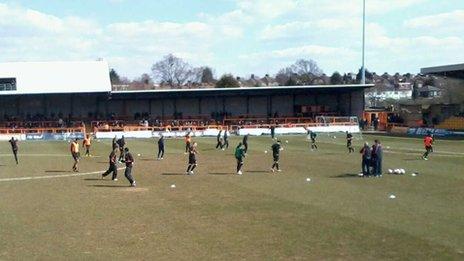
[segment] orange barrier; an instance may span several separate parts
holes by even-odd
[[[348,118],[336,118],[330,119],[330,122],[292,122],[291,119],[299,119],[302,121],[307,118],[288,118],[289,120],[277,123],[277,124],[262,123],[240,124],[218,125],[207,125],[201,126],[193,125],[177,126],[173,126],[169,125],[160,127],[155,126],[151,127],[147,127],[138,125],[116,126],[106,126],[102,128],[94,126],[93,129],[94,133],[99,132],[120,132],[143,131],[161,132],[162,131],[184,131],[188,130],[195,131],[202,131],[208,129],[235,130],[243,128],[271,128],[271,126],[278,127],[288,128],[295,127],[307,127],[326,126],[329,124],[332,126],[349,126],[357,123],[350,120],[345,120]]]

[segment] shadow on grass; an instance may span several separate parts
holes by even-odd
[[[236,173],[228,172],[211,172],[207,174],[212,175],[232,175]]]
[[[82,180],[91,181],[111,181],[111,179],[107,179],[95,178],[86,178]]]
[[[331,178],[357,178],[361,177],[357,175],[359,174],[348,173],[344,173],[346,174],[335,175],[337,176],[331,176]]]
[[[101,187],[106,188],[104,187],[111,188],[122,188],[131,187],[127,185],[87,185],[90,187]]]
[[[270,171],[265,170],[245,170],[245,172],[250,173],[266,173]]]
[[[182,175],[182,176],[187,174],[183,173],[163,173],[160,175],[169,175],[167,176],[172,175]]]
[[[403,159],[403,161],[420,161],[423,159],[417,158],[406,158],[408,159]]]
[[[219,152],[219,149],[211,148],[204,148],[206,149],[202,149],[202,151],[209,151],[218,150]]]
[[[45,170],[45,173],[71,173],[74,171],[59,170]]]

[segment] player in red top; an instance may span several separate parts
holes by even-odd
[[[423,155],[421,159],[428,160],[428,156],[432,151],[433,153],[433,146],[432,148],[433,142],[434,140],[432,135],[431,134],[427,134],[427,135],[424,139],[424,144],[426,151]]]

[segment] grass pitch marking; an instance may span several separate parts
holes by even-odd
[[[28,157],[72,157],[68,154],[24,154],[18,153],[18,156],[21,157],[25,156]],[[0,157],[10,157],[14,155],[11,153],[6,153],[4,154],[0,154]],[[102,156],[88,156],[91,158],[97,158]],[[87,156],[85,156],[81,158],[85,158]]]
[[[40,176],[24,177],[6,178],[0,179],[0,183],[1,182],[20,181],[31,180],[48,179],[59,178],[69,177],[84,176],[89,175],[100,174],[105,172],[105,170],[101,170],[103,171],[98,171],[83,173],[77,173],[58,175],[50,175]],[[121,170],[125,168],[123,168],[118,168],[118,170]]]

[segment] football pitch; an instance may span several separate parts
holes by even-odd
[[[92,157],[83,157],[80,163],[80,172],[76,175],[71,171],[72,163],[68,142],[19,142],[20,164],[16,167],[8,142],[0,142],[0,260],[56,259],[85,260],[239,260],[286,260],[293,259],[310,260],[333,259],[364,260],[387,259],[418,260],[431,259],[464,260],[464,141],[437,140],[428,162],[420,159],[423,150],[422,139],[364,135],[363,139],[371,143],[378,137],[384,146],[383,170],[401,168],[406,170],[406,175],[385,175],[381,178],[361,178],[357,176],[361,167],[359,150],[363,140],[354,141],[356,152],[348,155],[343,134],[339,134],[337,138],[320,134],[318,138],[319,151],[310,151],[306,136],[291,136],[281,137],[283,148],[280,164],[283,172],[271,173],[272,153],[264,153],[272,144],[270,137],[249,137],[249,150],[241,177],[235,174],[236,162],[232,152],[241,138],[231,137],[229,150],[214,150],[216,138],[194,138],[198,143],[198,166],[193,176],[185,175],[187,157],[182,139],[167,139],[165,160],[157,161],[155,157],[157,150],[156,140],[125,140],[136,159],[133,174],[138,186],[130,189],[121,165],[117,181],[101,180],[101,173],[107,170],[111,140],[93,141]]]

